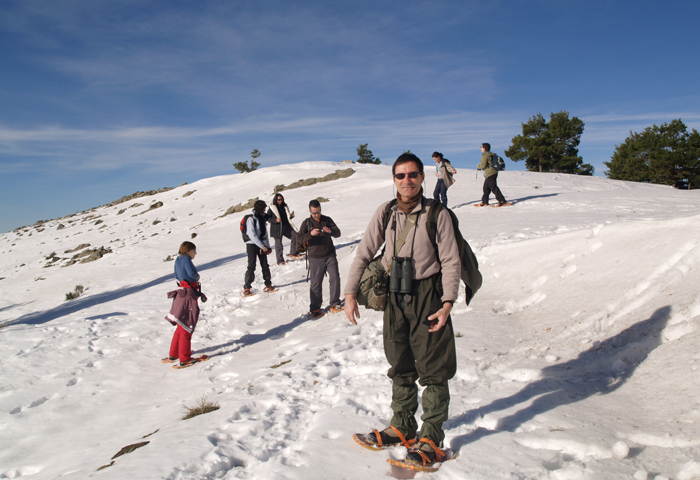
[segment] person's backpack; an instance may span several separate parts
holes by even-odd
[[[436,241],[437,223],[437,219],[441,209],[445,208],[448,212],[452,221],[455,236],[458,246],[461,263],[461,279],[465,284],[465,298],[467,305],[481,286],[483,279],[478,267],[478,261],[469,244],[463,237],[459,228],[459,222],[454,212],[439,202],[434,202],[430,207],[428,213],[427,227],[429,236],[434,247],[439,256],[438,246]]]
[[[253,214],[246,214],[241,221],[240,225],[240,229],[242,234],[243,241],[246,242],[250,241],[250,238],[247,233],[247,221],[251,216],[252,218]]]
[[[491,164],[493,168],[497,171],[501,171],[505,170],[505,163],[503,158],[497,155],[492,153],[491,158]]]

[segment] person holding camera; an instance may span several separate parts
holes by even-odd
[[[447,420],[450,397],[448,382],[456,373],[456,358],[454,334],[450,313],[458,296],[461,268],[459,251],[450,214],[446,209],[440,211],[437,221],[437,251],[433,246],[426,226],[430,206],[434,201],[423,196],[424,165],[415,154],[405,153],[397,158],[392,168],[397,204],[391,208],[388,222],[384,226],[384,215],[389,202],[381,204],[370,221],[351,265],[345,290],[345,314],[353,325],[360,317],[356,298],[362,273],[381,247],[386,244],[381,262],[386,272],[390,272],[388,301],[384,313],[383,337],[385,354],[390,366],[387,374],[392,380],[392,409],[394,413],[389,427],[363,436],[367,442],[379,448],[401,444],[410,447],[406,461],[429,466],[446,458],[440,448],[444,439],[443,423]],[[422,426],[416,442],[418,427],[415,416],[418,406],[418,389],[415,381],[426,387],[422,394],[423,404]]]
[[[340,279],[335,247],[332,238],[338,238],[341,234],[340,230],[331,218],[323,215],[320,202],[315,199],[309,202],[310,217],[304,220],[301,225],[297,237],[297,246],[307,243],[307,252],[310,286],[310,306],[309,317],[313,319],[321,317],[325,314],[321,309],[323,299],[322,294],[322,283],[324,275],[329,274],[330,300],[329,309],[330,313],[336,313],[342,310],[340,303]]]

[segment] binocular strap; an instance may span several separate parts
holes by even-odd
[[[398,257],[400,252],[406,241],[406,238],[410,230],[417,222],[418,217],[419,213],[409,215],[401,232],[396,239],[395,243],[395,247],[394,256]]]

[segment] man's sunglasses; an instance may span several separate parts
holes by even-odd
[[[414,172],[409,172],[408,174],[402,173],[395,174],[393,175],[396,179],[401,180],[403,180],[407,174],[409,178],[413,179],[417,178],[420,174],[420,172],[412,171]]]

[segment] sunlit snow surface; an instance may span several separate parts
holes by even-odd
[[[259,295],[241,298],[246,259],[238,225],[245,212],[218,218],[230,207],[256,197],[271,201],[274,186],[330,173],[349,165],[327,162],[264,168],[252,173],[211,178],[155,195],[0,234],[0,322],[12,324],[0,330],[0,478],[269,479],[311,480],[410,477],[415,473],[393,470],[385,459],[403,457],[405,449],[375,452],[359,448],[350,435],[386,426],[390,418],[390,383],[382,347],[380,313],[362,310],[359,326],[351,326],[342,313],[307,321],[308,287],[303,260],[271,268],[277,293],[263,295],[260,271],[253,286]],[[473,170],[460,170],[448,196],[465,236],[477,252],[485,284],[468,308],[461,298],[453,310],[459,369],[450,385],[452,396],[445,444],[461,454],[434,474],[415,474],[415,478],[466,479],[539,479],[700,478],[700,273],[700,191],[555,174],[504,172],[498,175],[502,192],[516,204],[509,208],[472,208],[481,198],[482,177]],[[336,242],[343,283],[366,223],[379,204],[393,197],[390,166],[354,166],[356,173],[348,178],[283,192],[299,223],[306,217],[310,198],[326,197],[322,212],[335,220],[343,234]],[[163,261],[186,239],[197,244],[196,263],[208,298],[192,341],[195,353],[212,355],[208,362],[180,371],[159,362],[168,352],[173,327],[163,319],[170,306],[166,293],[175,288],[172,261]],[[81,243],[114,250],[95,262],[62,267]],[[221,409],[183,422],[182,404],[191,406],[204,395],[220,404]],[[123,446],[149,441],[99,472]],[[88,290],[79,298],[65,302],[65,295],[80,283]],[[436,180],[428,175],[426,190],[431,194]],[[51,252],[61,259],[45,269]],[[164,206],[149,211],[149,206],[160,200]]]

